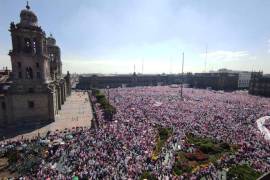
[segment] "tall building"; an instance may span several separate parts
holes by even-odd
[[[65,101],[67,96],[71,95],[70,78],[69,72],[65,77],[62,74],[62,67],[60,49],[57,45],[55,40],[52,36],[46,37],[46,34],[38,24],[38,19],[34,12],[30,10],[30,6],[27,4],[26,9],[23,9],[20,14],[20,22],[16,24],[13,21],[10,25],[10,30],[12,42],[12,49],[9,53],[11,59],[12,69],[11,75],[3,81],[0,91],[0,126],[5,127],[11,125],[18,125],[28,123],[36,123],[41,124],[51,122],[55,120],[55,116]]]
[[[79,79],[79,83],[75,86],[79,89],[103,88],[105,88],[109,87],[111,88],[124,87],[147,86],[168,85],[177,84],[181,84],[182,76],[178,74],[172,74],[168,75],[164,74],[139,74],[134,73],[134,74],[111,75],[90,75],[80,76]],[[184,82],[186,83],[190,80],[191,74],[186,74],[182,77],[184,78]]]
[[[190,82],[188,83],[192,86],[190,87],[199,88],[210,88],[214,90],[223,90],[230,91],[237,90],[238,88],[238,84],[239,74],[237,73],[217,72],[214,72],[210,73],[195,73],[192,77]]]
[[[249,88],[249,92],[250,94],[257,95],[261,96],[270,97],[270,76],[265,75],[264,76],[262,72],[253,72],[251,76],[251,79]]]
[[[220,69],[216,72],[223,73],[237,73],[239,74],[238,83],[238,89],[248,89],[249,87],[249,83],[251,79],[251,76],[252,72],[248,71],[239,71],[231,70],[223,68],[224,69]]]

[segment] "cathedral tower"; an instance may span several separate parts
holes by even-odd
[[[68,74],[63,78],[62,72],[61,53],[60,49],[56,44],[56,40],[51,36],[47,38],[45,33],[38,24],[38,19],[35,13],[29,9],[30,7],[27,2],[26,9],[23,9],[20,14],[20,22],[16,24],[12,22],[9,30],[11,34],[12,44],[12,48],[9,53],[11,59],[12,69],[11,82],[5,86],[5,92],[4,96],[0,96],[0,101],[3,111],[0,115],[0,126],[6,127],[6,125],[11,126],[24,125],[22,126],[33,124],[36,126],[47,124],[55,120],[57,114],[66,100],[66,96],[70,95],[70,75]]]
[[[56,45],[56,41],[54,37],[53,37],[51,33],[50,35],[47,39],[47,45],[48,51],[51,67],[50,66],[51,78],[54,80],[59,80],[61,78],[62,74],[62,70],[61,53],[60,48]]]
[[[38,25],[38,20],[36,15],[30,9],[30,7],[27,3],[26,9],[22,10],[20,14],[20,22],[17,24],[11,23],[10,28],[11,35],[12,39],[12,49],[9,54],[11,57],[11,61],[13,73],[13,82],[31,88],[36,88],[34,87],[30,87],[32,85],[47,83],[51,81],[50,72],[50,68],[49,59],[47,51],[47,44],[45,32]]]
[[[27,2],[26,9],[23,9],[20,14],[20,22],[16,24],[12,22],[10,25],[10,29],[12,41],[12,50],[10,50],[9,54],[11,58],[12,70],[12,85],[9,89],[8,94],[8,103],[10,111],[9,124],[27,123],[25,122],[43,123],[47,121],[53,121],[55,118],[55,114],[57,111],[55,99],[56,95],[55,90],[55,85],[51,76],[50,67],[50,58],[48,52],[46,34],[38,24],[38,19],[35,13],[29,9],[30,7]]]

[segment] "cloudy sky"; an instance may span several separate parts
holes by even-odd
[[[30,0],[31,10],[37,14],[40,26],[46,31],[47,35],[52,33],[62,51],[63,70],[80,73],[132,73],[135,64],[136,72],[153,73],[178,73],[181,69],[182,52],[185,52],[185,71],[194,72],[200,72],[205,70],[205,57],[206,47],[208,47],[206,70],[216,70],[220,68],[225,68],[237,70],[262,70],[266,73],[270,73],[270,0],[156,0],[45,0]],[[8,29],[11,21],[18,22],[20,11],[25,8],[25,0],[0,0],[0,66],[10,66],[8,52],[11,48],[11,41]]]

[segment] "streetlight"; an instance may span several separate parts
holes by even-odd
[[[181,99],[183,99],[183,84],[184,76],[183,78],[184,74],[184,71],[183,73],[184,67],[184,53],[183,51],[182,58],[182,72],[181,85]]]
[[[109,90],[110,86],[108,84],[106,88],[107,90],[108,102],[110,102],[110,95]]]

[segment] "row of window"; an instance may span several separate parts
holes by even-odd
[[[42,41],[40,41],[36,38],[22,37],[18,35],[17,34],[14,38],[13,36],[13,47],[16,52],[24,51],[23,52],[25,53],[40,54],[44,46],[45,48],[46,46],[46,39],[45,39]],[[45,51],[47,50],[45,49],[44,49]]]
[[[36,54],[37,53],[37,49],[40,47],[37,47],[37,43],[35,37],[31,42],[31,39],[27,38],[25,38],[24,41],[24,49],[23,49],[25,53],[32,53]]]
[[[21,62],[17,62],[17,65],[19,69],[22,67]],[[40,67],[38,62],[37,64],[36,62],[36,67],[39,68]]]
[[[33,74],[32,69],[26,69],[25,78],[26,79],[32,79],[30,80],[34,79],[34,78]],[[41,73],[40,72],[36,72],[36,79],[41,79]],[[18,74],[18,78],[20,79],[24,79],[23,78],[22,72],[19,72]]]
[[[31,67],[27,67],[25,70],[25,78],[28,79],[32,79],[34,78],[33,74],[33,71]],[[36,77],[37,79],[41,79],[41,74],[40,72],[36,72]],[[23,77],[22,73],[23,72],[19,71],[18,76],[19,79],[22,79]],[[21,66],[22,68],[21,62],[17,62],[18,69],[21,70]],[[36,63],[36,67],[38,68],[40,67],[39,63]]]
[[[36,106],[35,105],[34,101],[28,101],[28,108],[32,109]],[[1,104],[2,109],[5,110],[6,110],[6,104],[7,103],[3,102]]]
[[[249,83],[250,80],[239,80],[239,83]]]

